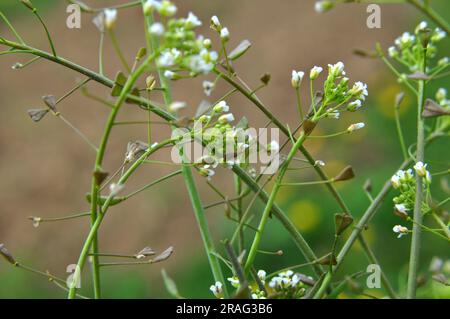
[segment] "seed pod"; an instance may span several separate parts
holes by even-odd
[[[4,245],[5,244],[0,244],[0,254],[10,263],[14,265],[17,263],[13,256],[11,255]]]
[[[409,79],[416,80],[421,80],[426,81],[432,79],[429,76],[422,72],[418,72],[420,71],[416,72],[407,76]]]
[[[109,173],[102,171],[98,171],[94,172],[94,178],[96,182],[96,183],[99,187],[105,180],[109,174]]]
[[[264,85],[268,85],[271,79],[271,75],[269,73],[265,73],[260,79],[261,81]]]
[[[425,103],[424,108],[422,112],[422,117],[425,118],[437,117],[445,115],[450,115],[450,112],[441,106],[436,102],[434,100],[428,99],[427,99]]]
[[[303,124],[303,129],[306,135],[310,135],[310,134],[314,129],[316,127],[316,123],[309,120],[305,120]]]
[[[340,235],[343,232],[352,224],[354,220],[352,216],[347,213],[343,213],[339,214],[335,214],[335,227],[336,235]]]
[[[127,80],[127,77],[120,71],[116,74],[115,81],[115,82],[111,92],[111,96],[115,97],[119,96]]]
[[[228,56],[229,59],[231,60],[235,60],[239,58],[243,55],[249,50],[252,45],[250,41],[248,40],[243,40],[236,48],[232,50]]]
[[[405,93],[403,92],[401,92],[396,95],[395,104],[395,108],[399,109],[402,102],[403,102],[405,95]]]
[[[334,181],[344,181],[349,180],[355,177],[354,171],[353,170],[351,166],[346,166],[334,179]]]
[[[366,193],[371,193],[372,191],[372,183],[370,179],[367,179],[363,186],[364,191],[368,192]]]
[[[172,255],[174,251],[173,247],[170,247],[167,249],[151,261],[153,262],[151,263],[156,263],[161,262],[166,260]]]
[[[355,49],[354,51],[353,49],[353,54],[354,54],[360,57],[365,58],[376,58],[378,57],[376,52],[371,52],[360,49]]]
[[[33,5],[31,1],[29,0],[21,0],[22,4],[23,4],[29,9],[33,11],[37,10],[36,9]]]
[[[56,102],[56,97],[53,95],[46,95],[42,97],[42,98],[44,102],[48,107],[51,110],[55,113],[57,113],[58,112],[56,108],[57,100]]]
[[[42,120],[48,112],[48,109],[29,109],[27,112],[30,117],[34,122],[38,122]]]
[[[144,259],[146,257],[155,255],[155,253],[153,249],[149,247],[146,247],[141,250],[141,251],[134,255],[136,259]]]
[[[135,61],[140,61],[146,54],[147,56],[147,49],[145,47],[141,47],[143,48],[140,48],[135,58],[137,60]]]

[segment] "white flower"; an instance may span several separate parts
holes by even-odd
[[[433,35],[432,34],[431,41],[434,42],[438,42],[442,40],[442,39],[446,37],[446,32],[445,32],[439,28],[436,28]]]
[[[112,30],[115,26],[117,21],[117,10],[115,9],[105,9],[104,12],[105,22],[105,26],[108,30]]]
[[[218,122],[224,124],[233,122],[235,119],[233,114],[231,113],[227,114],[225,114],[219,117]]]
[[[328,67],[329,67],[329,71],[330,75],[334,76],[335,77],[339,77],[346,74],[344,70],[344,66],[343,62],[337,62],[337,63],[333,65],[329,64]]]
[[[398,234],[398,237],[396,238],[401,238],[403,236],[408,234],[408,228],[400,225],[395,225],[393,228],[393,232]]]
[[[203,84],[202,84],[205,95],[210,96],[215,86],[215,83],[210,81],[203,81]]]
[[[219,18],[217,16],[213,16],[211,19],[211,27],[216,30],[218,31],[222,28]]]
[[[395,40],[396,45],[400,47],[401,48],[406,48],[412,45],[415,40],[415,36],[412,35],[408,32],[404,32],[400,37]]]
[[[399,175],[396,174],[391,177],[391,183],[394,188],[397,189],[401,186],[400,178]]]
[[[229,109],[229,105],[225,102],[227,101],[220,101],[219,103],[215,105],[213,109],[215,111],[213,112],[219,113],[228,112],[230,108]]]
[[[186,27],[189,28],[194,28],[202,25],[202,23],[198,18],[196,15],[191,12],[190,11],[187,18],[185,21]]]
[[[259,270],[257,273],[257,275],[261,282],[265,282],[266,278],[266,271],[262,270]]]
[[[298,88],[299,88],[305,73],[301,71],[297,71],[293,70],[292,73],[291,82],[293,87],[297,89]]]
[[[169,110],[172,112],[176,112],[182,109],[186,108],[187,104],[184,102],[176,101],[172,103],[171,103],[169,107]]]
[[[215,284],[210,286],[210,290],[216,297],[217,298],[221,298],[222,296],[223,288],[222,290],[223,284],[221,282],[217,281]]]
[[[350,125],[347,130],[350,133],[356,130],[357,130],[361,129],[365,127],[365,124],[363,123],[357,123]]]
[[[110,186],[110,196],[113,197],[117,196],[124,188],[124,186],[125,185],[121,184],[112,183]]]
[[[427,22],[425,21],[420,22],[422,23],[418,23],[420,24],[416,27],[415,32],[417,34],[421,31],[425,30],[428,26]]]
[[[393,46],[389,47],[388,52],[388,53],[391,58],[395,58],[398,57],[399,53],[396,47]]]
[[[171,2],[167,0],[163,0],[160,5],[156,8],[161,15],[163,16],[170,17],[175,15],[177,11],[177,7]]]
[[[327,117],[329,117],[335,119],[339,119],[340,117],[340,112],[336,110],[335,111],[329,112],[327,113]]]
[[[39,227],[41,222],[42,222],[42,218],[38,217],[31,217],[33,227],[36,228],[38,228]]]
[[[444,88],[439,88],[437,92],[436,91],[436,96],[435,96],[437,101],[440,103],[441,103],[446,100],[447,96],[447,90]]]
[[[414,169],[419,176],[424,177],[427,175],[427,169],[426,171],[427,164],[422,163],[424,162],[419,161],[414,165]]]
[[[319,13],[323,13],[332,9],[334,5],[331,1],[327,0],[323,0],[319,1],[316,1],[315,6],[315,11]]]
[[[314,164],[314,166],[323,166],[321,167],[325,166],[325,162],[321,160],[316,160]]]
[[[239,288],[240,284],[239,279],[236,277],[232,277],[227,279],[234,288]]]
[[[153,23],[149,28],[149,32],[154,35],[158,36],[162,36],[163,35],[165,30],[163,24],[162,24],[158,22],[157,23]]]
[[[449,59],[448,57],[444,57],[440,59],[437,64],[439,65],[437,66],[443,66],[448,64],[449,63]]]
[[[268,146],[268,152],[269,150],[271,154],[277,154],[279,152],[280,148],[279,143],[277,141],[273,140],[272,140],[270,144]]]
[[[199,174],[205,177],[209,180],[215,175],[215,171],[209,168],[212,166],[208,165],[204,165],[203,167],[199,168]]]
[[[292,278],[291,285],[294,289],[301,281],[301,276],[298,274],[295,274]]]
[[[395,207],[395,209],[399,212],[403,214],[407,214],[407,210],[405,205],[403,204],[396,204]]]
[[[432,180],[432,177],[429,171],[426,172],[425,181],[429,184],[430,184]]]
[[[156,9],[159,9],[161,5],[161,4],[159,1],[155,0],[148,0],[144,3],[143,10],[145,15],[149,15],[151,13]]]
[[[349,94],[360,100],[365,100],[365,97],[368,96],[368,91],[367,86],[365,83],[358,81],[353,86],[349,91]]]
[[[228,28],[224,27],[226,28],[222,28],[220,32],[220,36],[222,40],[226,42],[227,41],[228,41],[230,37],[230,33],[228,29]]]
[[[348,104],[347,109],[347,110],[351,111],[355,111],[362,107],[362,101],[360,100],[356,100]]]
[[[164,77],[166,77],[168,79],[174,79],[176,75],[176,73],[172,71],[168,70],[164,71]]]
[[[172,66],[176,64],[178,59],[181,57],[181,53],[178,49],[174,48],[170,49],[168,49],[163,51],[158,59],[158,65],[162,67],[168,67]]]
[[[318,66],[315,66],[311,69],[310,74],[310,79],[313,80],[317,79],[317,78],[323,70],[323,68]]]

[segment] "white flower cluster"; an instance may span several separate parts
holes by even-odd
[[[434,30],[429,29],[427,22],[423,21],[415,28],[415,34],[405,32],[395,40],[395,45],[390,47],[388,51],[390,57],[409,67],[410,71],[413,72],[418,71],[423,59],[422,54],[424,42],[423,39],[428,38],[425,42],[427,46],[426,49],[427,58],[435,58],[437,51],[436,44],[446,37],[447,35],[444,31],[439,28],[435,28]],[[438,66],[444,66],[449,63],[448,58],[444,58],[438,61]]]
[[[344,63],[342,62],[338,62],[335,64],[328,64],[328,75],[324,83],[323,96],[322,100],[316,108],[320,112],[319,116],[339,119],[341,110],[345,109],[352,112],[358,110],[362,105],[368,95],[367,85],[364,83],[359,81],[354,83],[353,86],[349,87],[349,79],[346,75]],[[312,84],[316,80],[323,71],[323,67],[315,66],[310,71],[309,75]],[[292,75],[292,84],[300,86],[303,76],[303,72],[294,71]],[[351,131],[362,128],[363,124],[358,124],[349,128]]]
[[[231,125],[235,120],[234,114],[230,112],[230,107],[226,101],[221,101],[210,107],[210,111],[202,115],[195,119],[192,127],[192,131],[185,132],[183,138],[190,138],[190,136],[194,136],[196,140],[201,142],[205,147],[201,157],[195,160],[195,164],[200,174],[210,180],[215,174],[215,169],[220,165],[224,166],[231,169],[235,165],[241,165],[248,168],[249,158],[263,150],[262,144],[258,146],[258,137],[254,131],[248,128],[247,124],[242,124],[242,121],[235,125]],[[272,140],[264,149],[270,157],[275,156],[279,153],[280,147],[277,141]]]
[[[394,198],[393,201],[395,205],[395,210],[398,215],[403,217],[407,217],[409,212],[414,209],[415,201],[415,195],[416,181],[414,175],[414,173],[424,178],[424,183],[425,187],[429,187],[431,180],[431,176],[430,172],[426,169],[428,165],[421,162],[417,162],[414,166],[414,172],[412,169],[404,170],[400,170],[394,174],[391,178],[391,183],[394,188],[400,190],[400,195]],[[424,202],[422,205],[422,212],[425,212],[429,209],[428,204]]]
[[[206,74],[212,71],[216,64],[219,56],[217,52],[211,50],[211,40],[207,39],[200,35],[196,34],[195,29],[203,24],[194,13],[189,12],[187,17],[178,19],[172,17],[177,13],[177,7],[171,1],[165,0],[147,0],[144,6],[144,14],[148,15],[157,12],[163,19],[164,23],[160,22],[154,22],[149,28],[149,32],[153,35],[159,37],[160,45],[160,54],[157,60],[158,66],[166,70],[164,74],[168,78],[174,80],[182,78],[179,72],[188,72],[188,76],[195,76],[199,74]]]
[[[282,272],[277,275],[278,276],[273,277],[269,283],[269,287],[278,291],[280,291],[287,290],[292,288],[296,289],[299,285],[301,282],[300,278],[301,278],[299,274],[293,274],[295,273],[291,270],[287,270],[289,271]]]

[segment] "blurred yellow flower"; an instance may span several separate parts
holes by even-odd
[[[305,232],[311,231],[316,228],[316,226],[320,223],[321,219],[321,213],[320,209],[314,202],[306,200],[298,201],[292,204],[288,211],[288,215],[294,224],[300,231]]]

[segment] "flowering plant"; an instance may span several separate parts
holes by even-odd
[[[101,269],[110,266],[163,263],[176,252],[171,246],[157,255],[149,246],[132,255],[105,254],[99,248],[98,232],[112,208],[174,176],[182,175],[212,273],[210,291],[217,299],[238,297],[258,299],[274,298],[287,299],[335,297],[361,275],[350,275],[343,282],[332,282],[352,247],[358,240],[372,264],[379,264],[363,233],[392,186],[396,193],[392,206],[394,213],[412,226],[395,225],[392,229],[398,238],[412,236],[407,297],[416,297],[421,233],[426,231],[449,243],[450,237],[449,225],[441,209],[450,198],[437,201],[433,195],[433,175],[446,175],[449,171],[433,173],[431,164],[425,161],[425,144],[450,133],[450,105],[445,88],[439,88],[434,99],[426,97],[429,83],[444,76],[450,62],[439,54],[439,43],[447,38],[446,21],[434,18],[439,27],[430,29],[427,22],[420,23],[412,33],[404,32],[385,53],[381,45],[377,44],[375,57],[380,58],[417,100],[417,140],[407,149],[397,111],[396,124],[404,162],[376,196],[372,196],[369,184],[364,189],[372,202],[357,222],[335,184],[351,180],[356,175],[350,165],[332,178],[322,171],[327,162],[313,157],[306,146],[307,141],[357,133],[367,125],[362,122],[350,124],[345,130],[322,136],[316,129],[326,121],[332,124],[353,112],[364,111],[364,105],[369,98],[368,85],[347,75],[344,63],[340,61],[323,66],[314,66],[308,70],[294,70],[285,79],[296,98],[296,127],[292,128],[282,122],[256,93],[270,84],[271,77],[267,73],[261,77],[259,87],[252,89],[238,74],[235,61],[243,57],[251,47],[250,41],[242,40],[234,49],[229,50],[233,34],[216,15],[209,20],[211,38],[200,35],[197,29],[204,24],[192,11],[179,19],[176,4],[168,0],[143,0],[106,8],[97,9],[75,0],[68,1],[79,6],[85,13],[94,13],[93,20],[101,36],[98,71],[90,70],[60,56],[47,27],[34,4],[28,0],[20,0],[39,20],[47,35],[51,52],[34,48],[26,42],[2,12],[0,16],[16,40],[0,37],[0,46],[7,48],[0,55],[29,53],[35,57],[30,62],[14,64],[13,69],[19,70],[41,58],[65,66],[87,77],[60,99],[52,95],[43,96],[43,108],[29,109],[28,114],[36,124],[50,114],[61,120],[81,138],[96,153],[90,189],[86,196],[90,212],[57,218],[31,217],[33,226],[52,221],[69,220],[85,216],[90,216],[90,228],[80,252],[74,273],[67,281],[47,272],[42,272],[21,263],[1,244],[0,253],[9,263],[47,278],[63,289],[67,289],[69,298],[87,298],[80,294],[80,282],[90,259],[92,268],[93,297],[102,298]],[[334,216],[334,239],[330,249],[322,256],[317,253],[277,202],[277,197],[288,187],[323,184],[340,209]],[[86,88],[92,80],[107,87],[114,102],[98,96],[93,97],[109,108],[101,140],[95,144],[65,117],[59,106],[68,96]],[[271,217],[278,219],[307,262],[268,273],[258,265],[258,255],[263,253],[261,246]],[[147,135],[147,141],[133,140],[128,143],[123,160],[114,168],[106,167],[105,158],[119,115],[128,103],[141,112]],[[115,32],[120,18],[120,9],[139,7],[144,23],[145,42],[131,62],[124,56]],[[223,199],[218,205],[224,204],[226,217],[234,222],[234,231],[218,246],[211,233],[198,187],[198,178]],[[191,80],[195,78],[202,78],[201,90],[208,99],[219,90],[219,83],[227,83],[232,89],[213,102],[202,102],[193,116],[183,117],[180,110],[189,110],[187,102],[174,100],[172,92],[174,82]],[[167,147],[171,149],[171,164],[177,166],[177,170],[124,195],[130,187],[129,182],[142,165],[157,163],[150,158]],[[262,131],[252,130],[251,121],[235,116],[229,97],[238,92],[268,118],[269,123]],[[114,79],[105,76],[103,50],[104,40],[108,35],[123,66]],[[213,184],[219,167],[226,167],[234,178],[236,197],[231,199]],[[293,176],[294,182],[286,181],[296,162],[301,162],[317,174],[318,179],[310,181],[298,180],[299,174]],[[171,135],[160,141],[155,141],[153,116],[157,116],[171,129]],[[174,297],[181,297],[173,280],[163,270],[163,278],[169,291]],[[400,297],[383,272],[381,278],[387,295],[392,298]],[[341,1],[318,1],[315,7],[318,12],[328,11]],[[284,142],[277,138],[265,139],[269,125],[284,136]],[[424,221],[430,216],[439,226],[438,230],[428,227]],[[262,201],[265,209],[255,212],[252,208],[256,200]],[[129,258],[125,261],[104,262],[108,258]],[[200,152],[190,153],[191,145],[198,145]],[[401,93],[397,99],[395,109],[399,108],[403,98]],[[312,275],[305,275],[300,269],[308,267]],[[156,103],[156,95],[161,95],[164,103]],[[440,282],[447,283],[440,271]],[[419,7],[430,14],[430,8]],[[282,251],[268,254],[282,255]]]

